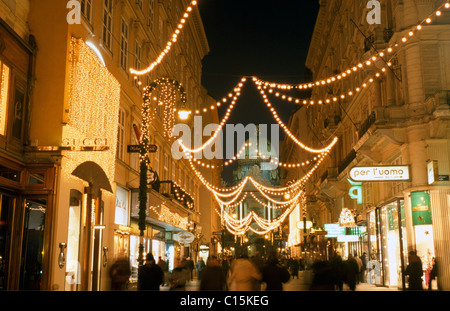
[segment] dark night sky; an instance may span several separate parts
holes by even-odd
[[[214,99],[219,100],[228,94],[244,75],[254,75],[271,82],[292,83],[299,83],[304,82],[305,62],[319,7],[318,0],[279,0],[275,1],[263,0],[199,0],[198,4],[211,52],[203,59],[203,72],[202,83]],[[253,83],[247,82],[228,122],[230,124],[275,124],[276,122],[262,100]],[[278,103],[273,99],[275,107],[283,122],[287,124],[294,105],[283,101]],[[280,138],[283,139],[284,135],[280,130]],[[220,109],[218,113],[223,113],[225,109]]]
[[[319,6],[317,0],[270,0],[199,0],[199,7],[210,48],[210,53],[203,59],[203,79],[202,83],[213,98],[220,99],[228,94],[243,75],[255,75],[268,81],[294,83],[303,82],[304,66]],[[261,97],[248,94],[255,88],[248,83],[241,100],[236,106],[238,112],[232,114],[230,122],[247,124],[272,123],[272,118],[267,109],[256,102]],[[277,109],[287,123],[287,119],[294,105],[284,104]]]

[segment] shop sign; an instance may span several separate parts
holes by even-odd
[[[118,186],[116,189],[116,193],[115,214],[115,224],[126,226],[128,226],[129,212],[129,192],[125,189],[121,187]]]
[[[355,217],[355,213],[347,208],[343,208],[340,215],[339,220],[339,225],[345,227],[352,227],[356,226]]]
[[[108,139],[106,138],[99,138],[101,137],[94,138],[90,138],[84,137],[86,138],[64,138],[62,141],[62,147],[103,147],[108,146]]]
[[[324,228],[327,233],[325,237],[337,237],[341,235],[345,235],[346,233],[346,228],[341,226],[337,223],[332,223],[334,224],[326,224],[325,223]]]
[[[350,170],[349,174],[350,178],[354,181],[358,181],[363,182],[363,181],[370,182],[381,181],[379,182],[387,181],[385,182],[396,181],[406,181],[410,180],[409,165],[401,165],[399,166],[381,166],[359,167],[354,167]]]
[[[435,160],[434,160],[427,163],[427,168],[428,184],[430,185],[438,181],[439,180],[438,169],[438,162]]]
[[[432,224],[431,211],[430,197],[429,193],[425,191],[419,192],[411,192],[411,202],[413,221],[413,225],[428,225]]]
[[[349,190],[349,194],[350,198],[357,200],[358,205],[363,203],[362,190],[361,182],[355,182],[350,179],[347,179],[352,186]]]
[[[181,232],[183,233],[176,234],[174,237],[175,240],[184,245],[187,245],[193,242],[195,238],[195,236],[190,232]]]

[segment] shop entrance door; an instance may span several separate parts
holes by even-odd
[[[8,275],[10,258],[11,246],[11,233],[13,225],[14,214],[15,198],[4,194],[0,194],[0,290],[6,290],[8,282]]]
[[[23,240],[21,265],[19,290],[40,290],[42,283],[43,268],[44,250],[45,222],[47,207],[47,200],[44,199],[40,200],[37,199],[33,200],[25,200],[25,211],[23,235]]]

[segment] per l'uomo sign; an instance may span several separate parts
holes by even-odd
[[[402,165],[400,166],[374,166],[358,167],[354,167],[349,171],[349,176],[352,180],[357,181],[363,182],[364,181],[368,182],[379,181],[387,181],[385,182],[394,181],[406,181],[410,180],[410,170],[408,165]]]

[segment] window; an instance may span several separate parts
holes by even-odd
[[[80,2],[81,8],[81,12],[83,16],[87,19],[87,21],[91,22],[92,12],[92,0],[81,0]]]
[[[122,17],[121,26],[121,39],[120,60],[120,64],[122,68],[126,71],[127,71],[128,61],[128,25],[124,19]]]
[[[393,182],[392,185],[392,195],[394,195],[401,194],[401,193],[404,189],[404,182],[400,182]],[[392,163],[392,165],[402,165],[402,157],[401,155],[395,159]]]
[[[159,20],[158,29],[159,35],[158,42],[160,47],[164,46],[163,45],[164,33],[164,25],[163,20],[161,16],[159,16]]]
[[[155,0],[150,0],[149,7],[148,25],[149,26],[152,31],[154,26],[155,10]]]
[[[141,68],[141,61],[142,47],[138,40],[137,42],[136,40],[135,47],[135,59],[134,68],[138,70],[142,69]],[[136,87],[140,87],[138,83],[138,81],[136,78],[135,83]]]
[[[113,9],[112,0],[104,0],[103,21],[103,25],[102,36],[103,46],[110,50],[111,52],[112,46],[112,11]]]
[[[160,165],[160,151],[158,146],[156,153],[155,151],[154,156],[154,166],[153,168],[155,172],[159,175]]]
[[[172,161],[171,175],[171,179],[172,181],[176,181],[176,165],[175,161]]]
[[[130,153],[130,165],[134,170],[138,171],[139,169],[140,162],[139,161],[139,153]],[[131,136],[131,144],[134,145],[138,145],[139,143],[139,142],[135,134],[133,134]],[[133,128],[130,130],[134,133],[134,128]],[[137,124],[137,121],[134,121],[133,124]]]
[[[167,154],[164,154],[163,171],[163,180],[168,180],[169,176],[169,158]]]
[[[143,0],[136,0],[136,3],[141,10],[143,10]]]
[[[125,110],[121,108],[119,110],[118,135],[117,144],[117,158],[121,160],[124,160],[125,134]]]
[[[6,135],[7,113],[6,115],[7,110],[7,106],[9,98],[8,97],[8,93],[10,81],[10,69],[9,67],[5,65],[0,63],[1,69],[2,70],[0,78],[1,79],[0,86],[0,135]]]

